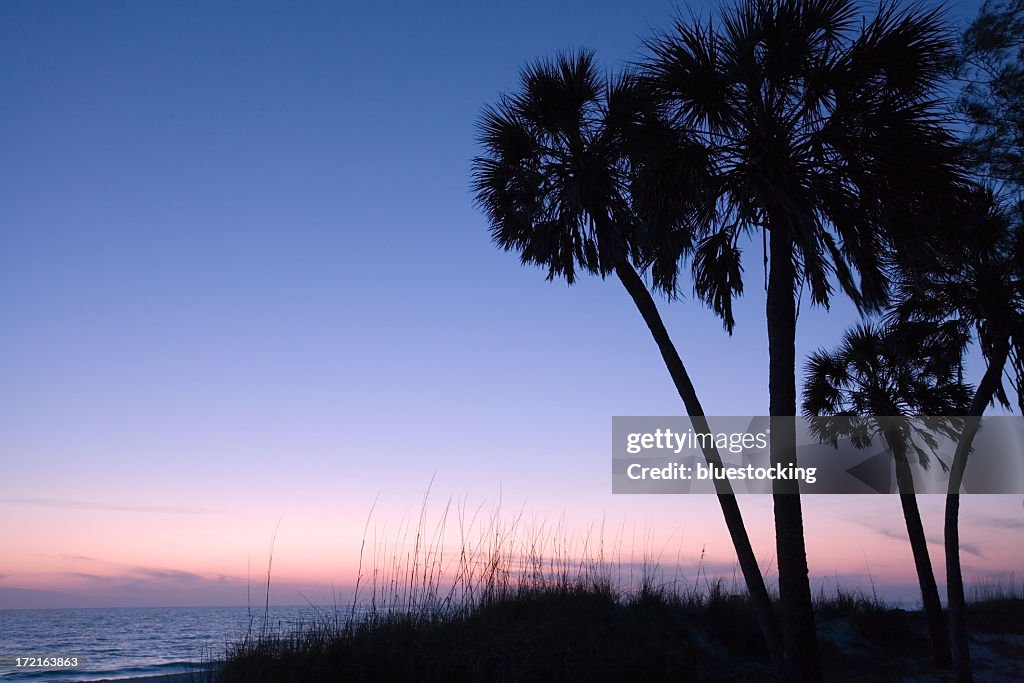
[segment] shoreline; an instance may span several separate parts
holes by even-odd
[[[60,679],[54,683],[200,683],[209,679],[205,675],[205,671],[189,671],[178,673],[157,674],[127,677],[92,679]]]

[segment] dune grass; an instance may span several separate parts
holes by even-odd
[[[287,632],[258,628],[230,647],[214,679],[223,683],[366,681],[625,681],[764,681],[772,678],[771,662],[758,629],[754,609],[740,583],[706,575],[699,567],[695,579],[662,573],[659,557],[649,553],[636,560],[608,561],[602,541],[592,542],[593,534],[568,541],[560,527],[525,532],[518,517],[502,526],[496,513],[479,525],[479,515],[468,516],[448,503],[439,523],[428,529],[424,511],[415,525],[401,526],[394,542],[364,535],[358,584],[350,605],[317,612],[313,623]],[[814,605],[821,638],[823,669],[829,681],[887,681],[922,675],[944,681],[945,672],[933,670],[925,620],[921,613],[894,608],[876,596],[839,589],[818,595]],[[1012,581],[978,587],[971,610],[995,628],[1024,623],[1022,592]],[[457,528],[455,552],[446,551],[447,526],[454,518]]]
[[[1024,586],[1016,582],[1015,577],[1012,573],[1000,577],[996,577],[974,585],[968,594],[968,611],[970,628],[978,632],[1024,635]]]
[[[490,681],[513,680],[761,680],[770,675],[770,662],[757,629],[753,609],[744,596],[721,590],[683,595],[665,590],[641,590],[627,596],[600,582],[580,580],[540,585],[517,583],[479,594],[475,604],[433,612],[379,611],[339,623],[327,620],[290,634],[270,634],[239,644],[229,653],[220,681],[378,681],[385,680]]]

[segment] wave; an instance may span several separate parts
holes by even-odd
[[[0,673],[0,681],[46,681],[46,683],[84,683],[88,681],[113,680],[126,680],[147,677],[180,674],[199,674],[209,669],[211,662],[172,661],[147,665],[100,669],[96,668],[57,671],[49,670],[20,671]]]

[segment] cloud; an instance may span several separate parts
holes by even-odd
[[[117,580],[118,577],[107,575],[76,571],[70,571],[68,572],[61,572],[62,575],[95,583],[110,583]]]
[[[204,582],[211,581],[210,577],[200,574],[177,569],[131,565],[127,565],[82,555],[61,554],[56,557],[75,564],[86,563],[96,566],[98,570],[79,569],[60,572],[65,576],[73,577],[80,580],[99,583],[124,582],[138,583],[143,582],[173,583]]]
[[[126,573],[126,578],[134,578],[148,581],[175,582],[202,582],[209,581],[210,577],[195,573],[180,570],[137,567],[129,569]]]
[[[96,606],[79,596],[59,591],[17,588],[13,587],[0,587],[0,606],[7,609],[31,608],[51,608]]]
[[[258,603],[262,608],[266,584],[249,582],[246,578],[214,574],[206,575],[169,568],[126,567],[108,575],[85,571],[70,571],[49,575],[53,588],[23,588],[16,586],[0,586],[0,608],[81,607],[140,607],[208,605],[239,606],[251,605],[254,597],[259,596]],[[311,582],[275,581],[271,587],[270,603],[274,605],[318,604],[327,605],[337,601],[334,585]],[[347,598],[355,587],[343,585],[341,589]]]
[[[899,541],[903,543],[909,543],[906,531],[897,531],[887,528],[872,528],[875,532],[884,537]],[[960,545],[960,549],[962,553],[966,553],[982,559],[986,559],[979,546],[961,540]],[[945,546],[943,537],[934,536],[925,538],[928,544],[941,548]]]
[[[985,517],[977,520],[969,520],[972,526],[980,526],[998,529],[1019,530],[1024,530],[1024,517],[1014,517],[1010,518],[998,517]]]
[[[40,506],[67,509],[76,509],[112,511],[172,514],[206,514],[219,512],[215,510],[189,506],[169,506],[102,503],[70,499],[34,498],[0,498],[0,503]]]
[[[960,551],[976,557],[980,559],[987,559],[979,546],[972,543],[966,542],[961,539],[959,543]],[[938,536],[934,537],[928,538],[928,542],[939,547],[944,547],[944,539]]]
[[[89,556],[69,554],[61,554],[56,557],[62,560],[70,562],[96,562],[100,560],[94,558]],[[41,555],[45,557],[48,555]]]

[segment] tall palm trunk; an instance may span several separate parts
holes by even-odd
[[[769,349],[769,388],[771,425],[770,454],[772,464],[795,464],[795,420],[796,412],[795,341],[796,325],[795,278],[792,235],[784,220],[772,220],[769,239],[770,266],[766,308]],[[801,502],[796,481],[774,481],[773,486],[782,628],[788,679],[805,683],[816,683],[822,680],[820,669],[803,530]]]
[[[956,448],[950,473],[945,507],[944,536],[947,582],[947,598],[950,615],[950,624],[953,665],[958,683],[968,683],[972,682],[967,624],[966,605],[960,560],[958,523],[959,513],[959,494],[969,454],[984,410],[993,400],[1009,351],[1009,338],[1002,338],[994,347],[985,372],[977,388],[969,410],[969,418]]]
[[[767,590],[749,539],[736,498],[728,481],[715,479],[717,495],[757,617],[759,626],[778,673],[783,671],[783,642]],[[692,421],[695,432],[699,434],[710,433],[710,429],[694,387],[647,288],[633,267],[621,258],[615,265],[616,273],[637,307],[657,344],[677,390]],[[704,457],[709,464],[717,466],[723,465],[718,451],[711,440],[702,440]]]
[[[884,434],[885,439],[895,458],[896,476],[900,499],[916,570],[935,660],[940,667],[950,666],[950,643],[926,539],[914,489],[914,485],[905,443],[899,435],[886,430]]]

